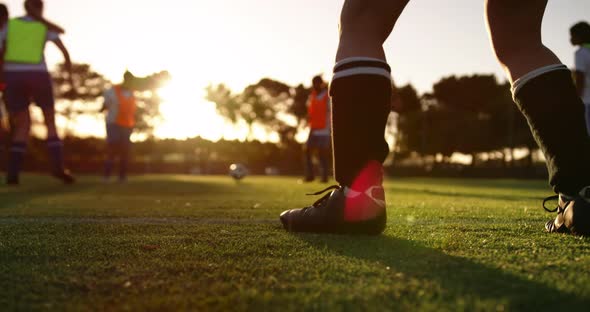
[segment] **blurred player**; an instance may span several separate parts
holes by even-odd
[[[117,159],[119,160],[119,181],[124,183],[127,179],[127,170],[129,159],[129,154],[131,142],[130,139],[135,123],[135,116],[137,108],[136,99],[133,93],[134,76],[129,72],[125,72],[122,84],[114,86],[103,93],[104,103],[101,111],[106,111],[106,139],[107,145],[106,158],[104,166],[104,180],[109,182],[113,168]]]
[[[58,136],[55,123],[55,116],[54,99],[52,83],[44,57],[44,49],[47,41],[53,42],[63,54],[71,83],[71,63],[68,51],[59,37],[59,32],[54,30],[54,25],[48,28],[48,22],[42,18],[44,5],[42,0],[25,0],[26,16],[9,20],[7,27],[0,33],[1,42],[4,58],[3,70],[6,87],[4,96],[12,127],[6,182],[11,185],[19,184],[19,177],[26,149],[31,123],[29,108],[31,101],[35,102],[42,110],[47,131],[47,145],[51,166],[52,175],[67,184],[74,183],[74,178],[64,167],[62,142]]]
[[[328,182],[328,176],[330,159],[331,133],[331,104],[327,86],[324,82],[321,76],[317,76],[312,79],[313,89],[308,100],[308,120],[310,129],[310,133],[305,148],[305,182],[309,182],[313,181],[315,177],[314,172],[313,155],[317,153],[319,160],[319,169],[322,183]]]
[[[335,177],[339,184],[327,189],[332,191],[306,208],[289,210],[281,213],[280,220],[288,231],[366,234],[380,234],[385,228],[387,219],[382,164],[389,151],[384,132],[391,105],[391,69],[386,61],[383,44],[388,37],[409,0],[345,0],[341,15],[339,44],[330,91],[333,105],[332,118]],[[545,224],[547,232],[590,234],[590,144],[584,120],[584,107],[571,78],[571,74],[552,51],[543,45],[541,38],[541,25],[548,0],[486,0],[487,25],[494,52],[512,85],[514,101],[527,120],[533,135],[546,158],[550,184],[557,195],[549,198],[558,200],[557,208],[549,211],[557,212],[557,217]]]
[[[580,22],[570,28],[571,43],[575,46],[579,47],[575,53],[575,70],[574,74],[578,93],[585,105],[586,113],[586,122],[589,135],[590,133],[590,25],[586,22]]]
[[[5,149],[9,135],[8,134],[8,125],[7,118],[4,105],[2,97],[0,99],[0,162],[4,162]],[[0,4],[0,32],[4,31],[5,28],[8,21],[9,15],[7,7],[3,4]],[[0,56],[0,92],[4,94],[5,86],[2,70],[3,56]]]

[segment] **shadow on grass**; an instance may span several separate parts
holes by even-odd
[[[127,183],[119,184],[121,183],[100,184],[96,186],[97,191],[101,192],[124,195],[128,196],[133,195],[159,195],[172,197],[186,195],[191,196],[200,195],[223,194],[233,195],[237,193],[250,192],[256,187],[245,183],[234,183],[230,180],[216,179],[198,179],[182,176],[150,176],[144,177],[133,178]]]
[[[505,189],[509,191],[513,191],[517,190],[522,191],[551,191],[551,190],[547,182],[540,180],[531,180],[499,179],[458,178],[454,179],[444,178],[409,178],[405,179],[396,179],[393,180],[408,185],[419,187],[426,185],[432,186],[436,185],[456,187],[463,187],[471,189],[476,189],[480,188],[487,189]]]
[[[235,187],[231,184],[224,183],[220,181],[204,181],[191,179],[173,178],[169,176],[155,177],[136,177],[125,183],[114,182],[105,184],[101,179],[82,177],[75,185],[64,185],[48,177],[28,174],[19,186],[0,185],[0,210],[38,201],[45,198],[57,201],[79,201],[81,207],[86,200],[100,200],[104,195],[132,197],[153,196],[159,196],[170,198],[174,198],[185,195],[192,196],[203,194],[222,193],[226,192],[230,194],[237,192],[249,191],[249,187]]]
[[[586,310],[590,302],[590,298],[581,298],[548,286],[544,284],[511,274],[500,269],[477,263],[465,258],[448,255],[439,250],[433,249],[411,241],[384,236],[374,237],[356,237],[300,234],[296,236],[317,249],[326,249],[337,254],[348,257],[371,261],[391,268],[392,272],[399,272],[408,277],[437,283],[442,291],[441,297],[447,302],[466,302],[468,310],[476,303],[472,300],[489,300],[493,302],[506,302],[505,310],[563,310],[569,308],[576,310]]]
[[[11,208],[25,203],[34,201],[41,198],[47,198],[62,194],[73,194],[86,191],[91,185],[87,183],[77,183],[73,185],[64,185],[60,182],[48,177],[42,177],[41,179],[37,179],[32,183],[22,183],[18,186],[14,186],[0,185],[0,209]],[[43,180],[43,183],[39,183],[39,180]]]
[[[542,197],[526,196],[513,194],[513,195],[508,194],[506,195],[480,193],[476,192],[466,192],[444,191],[436,190],[432,189],[416,188],[389,187],[385,190],[394,194],[400,193],[407,194],[420,194],[436,196],[453,197],[462,198],[481,199],[504,200],[542,200]]]

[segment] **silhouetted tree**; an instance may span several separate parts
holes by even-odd
[[[504,152],[507,147],[512,155],[514,148],[525,147],[531,150],[536,147],[525,121],[517,110],[512,100],[508,84],[499,84],[493,75],[473,75],[458,77],[453,76],[444,78],[434,84],[432,93],[418,97],[416,90],[400,88],[399,93],[403,103],[400,113],[398,125],[399,129],[396,152],[402,155],[408,155],[412,152],[417,152],[422,155],[442,155],[444,159],[456,152],[472,155],[474,160],[478,154],[494,151]]]
[[[293,130],[297,128],[307,113],[306,102],[310,91],[302,86],[292,87],[284,83],[266,78],[254,84],[248,86],[240,93],[233,93],[229,88],[222,84],[215,86],[208,86],[206,90],[208,100],[216,104],[217,111],[230,122],[234,123],[245,122],[250,130],[249,138],[252,139],[252,129],[255,124],[263,127],[266,131],[279,133],[282,140],[290,138]]]
[[[54,85],[54,92],[57,103],[57,113],[65,117],[68,122],[65,128],[66,136],[71,136],[73,131],[71,127],[72,122],[80,115],[97,115],[99,104],[96,104],[98,99],[102,94],[105,88],[109,86],[109,82],[100,74],[96,72],[87,64],[74,63],[72,66],[72,79],[74,86],[71,86],[67,77],[64,64],[59,64],[56,70],[52,73]]]
[[[418,93],[412,85],[409,84],[405,86],[397,88],[394,93],[394,99],[392,99],[393,109],[398,115],[397,122],[397,130],[395,138],[395,143],[394,152],[403,158],[408,155],[413,151],[417,151],[420,149],[421,135],[422,137],[421,131],[422,109],[420,99]]]

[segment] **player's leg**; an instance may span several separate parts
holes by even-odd
[[[19,183],[19,177],[21,169],[23,163],[28,141],[31,122],[29,111],[29,93],[26,84],[26,73],[7,72],[4,77],[7,84],[4,95],[6,107],[9,115],[11,130],[11,134],[9,150],[6,168],[6,183],[15,185]]]
[[[28,106],[26,108],[10,112],[13,127],[12,132],[12,137],[9,149],[6,180],[7,184],[15,185],[19,183],[19,178],[23,163],[27,147],[27,143],[29,136],[31,121]]]
[[[329,166],[331,154],[330,152],[331,152],[329,148],[323,147],[318,152],[319,161],[320,165],[321,182],[326,184],[329,180]]]
[[[129,159],[129,150],[128,145],[124,144],[121,144],[119,148],[119,153],[118,151],[119,159],[119,182],[125,182],[127,179],[127,170]]]
[[[105,182],[108,182],[112,174],[113,169],[115,165],[115,162],[118,156],[118,150],[119,134],[117,130],[118,126],[114,124],[108,123],[106,125],[106,150],[104,163],[103,170],[103,178]]]
[[[0,161],[1,164],[4,164],[4,159],[6,152],[8,144],[8,137],[9,139],[8,131],[8,127],[4,124],[5,118],[2,112],[0,111]],[[3,108],[1,107],[0,106],[0,110]]]
[[[557,56],[543,44],[541,36],[541,25],[548,0],[527,0],[523,1],[497,0],[487,0],[486,9],[486,14],[491,41],[498,60],[503,67],[509,79],[513,83],[520,78],[538,69],[553,65],[563,65]]]
[[[53,106],[42,106],[44,121],[47,131],[47,138],[46,142],[48,155],[50,160],[50,169],[52,175],[67,184],[71,184],[75,182],[74,178],[64,166],[64,161],[63,144],[57,132],[55,120],[55,111]]]
[[[114,165],[116,157],[116,145],[115,145],[111,143],[107,143],[106,149],[105,158],[103,169],[103,178],[105,182],[108,182],[110,179]]]
[[[547,0],[529,0],[523,1],[501,0],[487,0],[486,12],[491,40],[498,59],[504,68],[512,84],[515,102],[528,121],[533,135],[545,155],[550,178],[550,184],[556,192],[562,195],[558,218],[547,224],[547,230],[554,232],[572,230],[579,233],[590,233],[590,204],[576,210],[572,207],[576,198],[579,208],[584,200],[578,195],[590,182],[590,145],[584,119],[584,106],[577,94],[568,68],[541,42],[541,26]],[[573,217],[574,210],[577,215],[575,225]],[[566,211],[566,207],[573,208]]]
[[[304,167],[305,165],[304,172],[304,182],[309,182],[313,181],[315,177],[314,176],[313,160],[314,146],[313,137],[310,133],[310,135],[307,142],[304,147]]]
[[[64,166],[64,161],[63,144],[58,134],[55,119],[55,104],[52,84],[51,79],[48,73],[36,73],[35,82],[35,87],[32,95],[33,99],[42,110],[45,124],[47,131],[47,138],[46,142],[47,146],[47,151],[49,156],[51,169],[51,174],[62,181],[66,184],[71,184],[75,182],[74,178]]]
[[[131,144],[130,137],[133,130],[128,128],[123,128],[123,139],[120,145],[119,156],[119,162],[120,160],[119,169],[119,182],[126,182],[128,174],[128,167],[130,155]]]
[[[328,135],[323,135],[318,138],[320,139],[318,151],[318,155],[320,168],[321,182],[326,184],[329,180],[328,173],[329,175],[329,168],[331,153],[331,137]]]
[[[287,211],[281,215],[281,220],[286,229],[293,231],[362,233],[377,234],[384,231],[386,220],[384,192],[382,186],[382,164],[389,150],[384,137],[385,126],[390,109],[391,91],[390,68],[386,62],[383,44],[409,0],[346,0],[342,9],[340,29],[340,39],[330,92],[332,99],[332,134],[335,177],[340,186],[310,207]]]

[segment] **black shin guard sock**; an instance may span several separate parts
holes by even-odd
[[[350,187],[360,172],[371,161],[383,162],[389,153],[389,149],[384,137],[384,132],[391,107],[391,95],[392,89],[391,80],[382,75],[368,74],[355,74],[350,76],[340,77],[335,76],[330,89],[330,94],[332,98],[332,118],[334,170],[336,180],[342,185]]]
[[[6,170],[7,174],[6,178],[8,183],[13,184],[19,182],[19,176],[21,171],[25,153],[26,151],[26,143],[20,142],[12,142],[9,152],[7,166]]]
[[[58,137],[47,138],[47,145],[48,153],[51,164],[51,172],[54,174],[60,174],[64,172],[63,146],[62,142]]]
[[[584,115],[584,106],[581,100],[577,95],[569,69],[560,69],[547,72],[529,80],[515,93],[515,102],[527,120],[534,138],[542,150],[546,158],[549,175],[549,182],[555,192],[571,195],[575,195],[584,187],[590,185],[590,141],[586,129]]]

